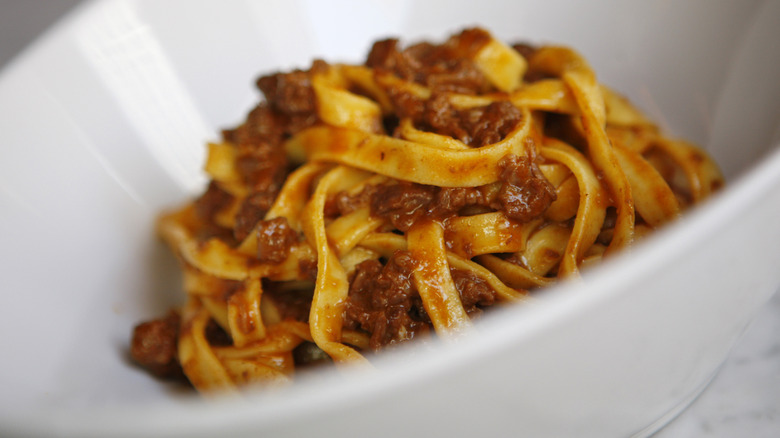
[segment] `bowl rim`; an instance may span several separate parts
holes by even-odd
[[[239,426],[248,427],[264,421],[277,423],[302,412],[327,412],[335,406],[358,403],[372,396],[407,387],[446,366],[466,367],[475,361],[511,343],[516,343],[559,324],[574,315],[587,311],[619,294],[630,293],[623,288],[633,279],[646,275],[669,261],[668,252],[680,252],[701,242],[714,231],[731,222],[749,206],[759,202],[766,193],[780,186],[780,144],[770,144],[766,155],[739,175],[710,200],[690,211],[680,220],[657,232],[652,239],[637,245],[631,252],[606,261],[583,275],[584,281],[567,281],[548,288],[540,300],[543,304],[533,309],[514,307],[501,309],[481,324],[492,336],[466,336],[458,345],[444,344],[435,346],[435,354],[422,352],[422,360],[412,366],[404,359],[409,351],[419,355],[421,348],[415,346],[377,358],[382,366],[382,379],[373,378],[374,373],[357,371],[350,379],[337,381],[323,373],[307,381],[305,387],[297,386],[276,394],[253,394],[244,400],[226,399],[217,404],[188,397],[177,408],[160,410],[156,404],[92,407],[88,410],[49,408],[42,415],[49,415],[53,421],[41,422],[41,412],[24,414],[3,419],[1,429],[24,434],[75,434],[87,436],[121,433],[129,435],[140,435],[170,432],[200,434],[216,423],[229,419]],[[53,27],[66,26],[79,19],[96,1],[87,1]],[[7,70],[22,62],[18,55],[2,69]],[[39,48],[44,41],[40,39],[21,56]],[[576,288],[586,289],[586,293],[575,292]],[[5,77],[0,70],[0,82]],[[185,418],[186,422],[174,421]]]
[[[523,306],[506,306],[482,321],[480,332],[488,332],[490,337],[480,333],[465,337],[455,344],[414,345],[376,358],[381,380],[375,372],[355,369],[348,379],[340,380],[334,372],[313,373],[296,385],[278,392],[252,393],[240,399],[227,397],[216,402],[196,397],[183,397],[180,404],[162,409],[155,403],[141,405],[92,407],[88,410],[50,408],[46,413],[52,421],[40,423],[40,413],[17,416],[4,422],[3,428],[12,431],[45,435],[49,434],[74,433],[85,436],[98,436],[119,431],[129,436],[153,434],[178,433],[198,436],[227,421],[238,430],[281,423],[304,412],[312,414],[322,414],[411,386],[445,367],[451,370],[467,367],[480,359],[496,353],[509,344],[518,344],[540,332],[556,327],[571,318],[605,302],[617,295],[630,294],[624,287],[636,278],[641,278],[665,264],[674,262],[667,255],[670,251],[677,253],[693,247],[746,211],[746,207],[760,202],[766,193],[780,186],[780,144],[774,144],[765,158],[741,175],[709,200],[690,211],[678,221],[655,233],[653,238],[636,245],[629,254],[623,254],[594,267],[579,280],[562,282],[547,289],[533,309]],[[404,360],[411,354],[415,355],[415,362]]]

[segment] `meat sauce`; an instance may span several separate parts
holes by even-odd
[[[165,379],[184,379],[184,375],[178,360],[177,347],[180,317],[177,312],[171,311],[168,315],[162,318],[142,323],[136,326],[134,330],[130,350],[131,358],[138,364],[157,377]]]
[[[266,99],[249,113],[245,122],[235,129],[223,131],[223,138],[236,146],[238,172],[251,191],[238,207],[233,229],[224,229],[215,222],[215,214],[233,202],[233,197],[213,183],[195,203],[197,215],[209,231],[202,239],[217,236],[234,245],[255,232],[258,242],[257,260],[264,263],[279,263],[286,259],[298,236],[284,218],[264,220],[292,168],[283,147],[284,142],[297,132],[319,122],[311,75],[328,67],[323,61],[315,61],[310,70],[266,75],[256,81]],[[447,98],[448,93],[474,94],[496,91],[469,57],[489,41],[489,34],[472,28],[439,45],[421,43],[402,49],[395,38],[376,42],[368,55],[366,66],[424,85],[432,91],[431,99],[421,100],[407,92],[389,87],[386,91],[395,110],[396,120],[384,120],[391,136],[399,118],[410,118],[418,129],[450,136],[472,147],[479,147],[502,140],[520,122],[520,111],[508,101],[499,101],[483,107],[456,109]],[[343,215],[368,204],[373,216],[384,218],[396,229],[404,232],[421,217],[434,217],[442,220],[467,211],[503,211],[510,220],[526,222],[540,216],[555,198],[555,188],[543,177],[533,158],[510,155],[499,161],[500,181],[483,187],[439,187],[396,181],[365,188],[359,195],[335,194],[326,202],[325,217]],[[411,277],[416,262],[408,251],[398,251],[386,260],[371,260],[359,263],[350,278],[349,294],[344,311],[344,328],[366,332],[370,338],[369,349],[377,350],[432,332],[431,324]],[[176,352],[179,316],[173,312],[165,317],[137,325],[132,340],[131,355],[136,362],[160,377],[180,378],[182,374]],[[496,301],[496,293],[486,282],[470,272],[451,268],[451,274],[467,314],[475,316]],[[311,293],[281,293],[271,286],[266,292],[276,303],[284,317],[307,321]],[[303,364],[321,361],[322,352],[313,344],[305,343],[296,351],[296,363]],[[212,322],[209,337],[213,343],[229,342],[229,336]],[[316,265],[300,267],[313,279],[316,275]],[[517,44],[517,51],[531,53],[534,48]],[[526,80],[536,80],[543,77],[529,71]]]

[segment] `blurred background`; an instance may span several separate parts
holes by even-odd
[[[35,37],[52,24],[63,14],[72,9],[77,5],[83,2],[82,0],[48,0],[42,1],[32,0],[0,0],[0,69],[4,66],[13,56],[26,47]]]

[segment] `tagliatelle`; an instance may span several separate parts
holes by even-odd
[[[132,357],[159,376],[184,375],[200,392],[234,391],[248,384],[276,385],[289,383],[300,369],[314,364],[368,365],[371,353],[414,339],[455,339],[468,331],[483,312],[500,303],[524,303],[539,289],[571,276],[671,221],[724,184],[716,164],[700,148],[665,136],[647,117],[614,91],[599,83],[587,62],[574,51],[563,47],[508,46],[482,29],[469,29],[439,44],[419,43],[402,49],[394,38],[375,43],[364,65],[314,63],[309,70],[261,76],[257,84],[266,97],[236,129],[224,131],[223,140],[209,145],[205,170],[212,180],[207,190],[194,201],[159,218],[158,232],[180,259],[187,301],[181,310],[135,328]]]

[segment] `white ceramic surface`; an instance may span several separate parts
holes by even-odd
[[[421,2],[216,2],[182,1],[90,3],[73,13],[0,75],[0,250],[4,304],[0,309],[4,358],[0,380],[0,433],[11,434],[202,436],[228,431],[233,435],[299,436],[308,433],[359,436],[371,427],[372,436],[508,436],[643,436],[663,424],[709,381],[750,319],[780,284],[775,268],[780,258],[780,156],[775,152],[780,118],[780,88],[777,84],[780,5],[776,2],[657,1]],[[416,349],[382,358],[375,373],[316,376],[286,392],[205,404],[151,379],[128,364],[125,355],[130,330],[137,321],[159,313],[178,298],[178,275],[174,261],[152,235],[152,221],[160,209],[180,202],[202,187],[203,144],[240,119],[258,97],[251,85],[258,72],[307,66],[313,57],[350,61],[362,60],[372,40],[389,35],[437,39],[470,24],[481,24],[503,39],[559,42],[576,47],[591,63],[602,80],[628,95],[673,133],[705,145],[724,167],[731,186],[713,201],[627,255],[591,272],[582,282],[552,289],[536,309],[508,309],[483,320],[478,333],[455,345]]]

